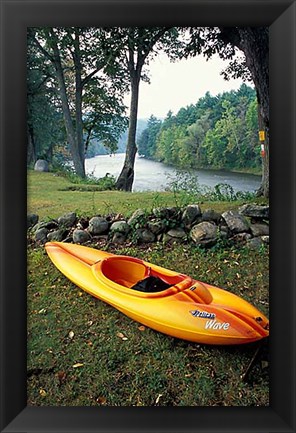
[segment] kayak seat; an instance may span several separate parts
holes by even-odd
[[[139,281],[147,277],[150,272],[150,268],[146,266],[141,260],[134,258],[122,256],[118,256],[114,257],[110,257],[105,259],[101,262],[101,271],[105,277],[112,281],[125,287],[130,288],[134,285]]]
[[[170,287],[171,287],[171,285],[167,283],[160,278],[156,276],[151,275],[139,281],[134,285],[130,287],[131,289],[143,292],[150,293],[154,293],[159,292],[165,290]]]

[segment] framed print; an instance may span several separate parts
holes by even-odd
[[[295,0],[232,0],[139,1],[135,0],[41,0],[37,2],[29,0],[0,0],[1,6],[1,183],[1,300],[0,304],[1,336],[0,432],[89,432],[197,432],[295,432],[295,269],[295,164],[295,102],[296,9]],[[270,374],[271,378],[270,403],[268,407],[193,407],[107,407],[27,406],[27,330],[26,287],[27,283],[26,196],[27,175],[26,171],[27,149],[26,104],[26,88],[27,28],[45,26],[61,27],[82,26],[108,27],[195,26],[252,27],[269,26],[270,56],[270,200],[271,205],[270,298]]]

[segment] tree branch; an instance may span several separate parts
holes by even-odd
[[[53,63],[54,63],[54,57],[42,46],[38,40],[35,35],[33,37],[32,35],[32,40],[36,47],[41,51],[43,55],[47,58]]]

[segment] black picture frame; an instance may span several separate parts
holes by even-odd
[[[114,0],[105,1],[73,0],[13,0],[1,0],[1,163],[1,283],[0,314],[1,326],[0,427],[2,432],[122,432],[275,432],[295,432],[295,270],[295,119],[295,56],[296,52],[295,35],[295,25],[296,9],[295,0],[204,0],[162,0],[158,1]],[[217,25],[234,26],[270,26],[270,87],[271,109],[270,115],[271,219],[271,257],[270,261],[271,277],[270,299],[271,303],[271,402],[269,407],[234,407],[170,408],[166,407],[144,408],[114,408],[26,407],[26,48],[26,28],[32,26],[79,26],[83,25],[142,26],[165,25],[185,26],[213,26]]]

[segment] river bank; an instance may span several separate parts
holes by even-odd
[[[170,185],[176,176],[176,173],[187,175],[188,173],[197,180],[198,184],[202,187],[214,188],[218,184],[227,184],[231,186],[235,192],[239,191],[248,192],[255,192],[260,186],[261,180],[261,176],[255,174],[239,172],[219,170],[202,169],[194,170],[178,170],[171,166],[166,165],[162,163],[137,156],[135,162],[135,176],[134,180],[133,191],[137,192],[144,191],[165,191]],[[124,161],[125,154],[116,154],[114,155],[100,155],[86,160],[85,164],[87,174],[92,175],[99,178],[104,176],[108,173],[116,177],[120,174]]]
[[[85,189],[81,183],[81,189],[77,188],[72,190],[73,185],[69,179],[54,173],[48,172],[46,173],[29,170],[27,177],[27,193],[28,213],[36,213],[42,218],[44,217],[55,218],[64,213],[75,211],[79,215],[91,216],[97,214],[120,213],[130,216],[137,208],[142,208],[149,211],[155,207],[166,206],[183,206],[195,202],[195,196],[184,191],[176,192],[170,192],[166,191],[158,192],[154,191],[134,192],[133,193],[118,191],[97,191],[91,188]],[[236,201],[212,201],[208,203],[204,198],[200,200],[203,202],[202,207],[210,207],[221,213],[229,209],[235,209],[239,206],[244,204],[245,200],[241,199]],[[265,204],[269,202],[262,197],[254,199],[257,204]]]

